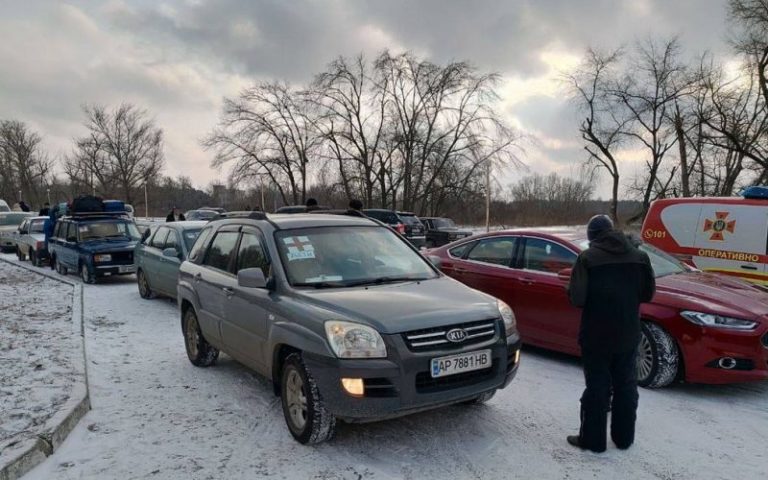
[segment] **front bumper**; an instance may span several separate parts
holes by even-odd
[[[117,275],[125,275],[132,274],[136,272],[136,266],[132,264],[126,265],[100,265],[96,264],[94,270],[94,274],[98,277],[110,276]]]
[[[318,387],[327,409],[339,419],[349,422],[367,422],[397,417],[469,400],[485,392],[506,387],[518,372],[520,343],[519,337],[510,337],[510,345],[503,336],[487,343],[474,345],[460,349],[414,352],[408,349],[400,335],[384,335],[388,350],[388,358],[352,360],[333,358],[305,353],[304,360]],[[430,377],[430,359],[460,353],[464,353],[491,348],[492,365],[489,369],[448,376],[436,381]],[[365,392],[364,397],[352,397],[344,391],[341,385],[341,378],[364,378]]]
[[[695,333],[683,336],[681,343],[684,360],[686,381],[694,383],[721,384],[755,381],[760,381],[768,379],[768,329],[763,328],[750,332],[729,331],[720,329],[694,327]],[[718,361],[724,358],[733,359],[737,362],[734,367],[729,369],[723,368],[718,365]]]

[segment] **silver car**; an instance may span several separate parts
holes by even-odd
[[[45,239],[44,226],[49,217],[45,216],[34,216],[24,220],[19,227],[16,239],[16,249],[17,257],[22,261],[28,259],[35,266],[41,266],[43,262],[48,259],[48,254]]]
[[[16,250],[16,242],[19,236],[19,228],[23,221],[33,216],[35,214],[28,212],[0,212],[0,251],[4,252]]]
[[[357,216],[314,214],[270,215],[252,212],[212,221],[204,228],[179,272],[178,301],[188,359],[198,367],[212,366],[221,350],[271,380],[276,394],[280,396],[288,430],[300,443],[317,443],[332,437],[337,421],[364,422],[405,415],[450,404],[483,402],[510,382],[518,370],[520,342],[513,312],[505,303],[445,276],[405,240],[379,221]]]

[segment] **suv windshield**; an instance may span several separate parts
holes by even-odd
[[[414,215],[407,215],[399,214],[400,217],[404,223],[410,226],[421,226],[422,224],[420,220]]]
[[[432,221],[435,228],[452,228],[456,227],[455,223],[451,219],[443,218],[436,218]]]
[[[395,225],[401,223],[400,217],[393,211],[381,210],[364,210],[363,213],[368,216],[375,219],[387,224],[391,225]]]
[[[132,222],[120,221],[96,221],[87,223],[77,223],[79,242],[105,238],[129,238],[132,240],[140,240],[140,234],[136,226]]]
[[[433,268],[396,235],[389,230],[379,227],[362,227],[322,227],[280,231],[276,233],[276,242],[289,282],[292,286],[323,288],[389,283],[401,281],[432,279],[438,277]]]
[[[4,213],[0,214],[0,225],[5,226],[17,226],[21,224],[24,220],[32,215],[31,213],[19,213],[13,212],[11,213]]]

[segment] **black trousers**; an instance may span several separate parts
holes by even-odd
[[[581,416],[580,443],[582,447],[601,453],[606,449],[606,433],[609,402],[611,407],[611,437],[615,445],[620,448],[628,448],[634,442],[636,414],[638,403],[636,368],[636,349],[627,352],[613,353],[586,350],[582,351],[582,358],[586,387],[581,398]]]

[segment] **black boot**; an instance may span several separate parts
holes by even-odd
[[[567,436],[567,442],[571,445],[578,448],[583,448],[580,443],[580,436],[578,435],[570,435],[572,436]]]

